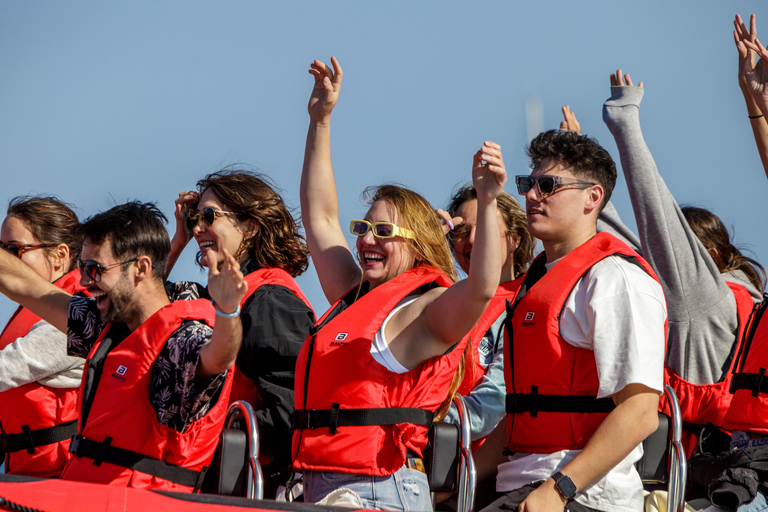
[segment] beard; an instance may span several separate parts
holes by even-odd
[[[114,323],[116,322],[129,323],[139,316],[139,310],[138,306],[133,299],[133,291],[128,283],[127,274],[123,274],[120,279],[116,284],[108,293],[110,304],[108,310],[102,317],[102,321],[106,323]]]

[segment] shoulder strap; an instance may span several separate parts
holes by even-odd
[[[104,326],[107,331],[103,335],[103,339],[91,358],[88,359],[85,371],[85,379],[82,393],[81,424],[81,432],[84,430],[86,421],[88,417],[103,370],[104,363],[109,352],[119,345],[131,332],[125,323],[117,323]]]

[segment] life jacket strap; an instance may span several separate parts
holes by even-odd
[[[609,413],[616,407],[612,398],[608,397],[599,399],[595,396],[569,395],[557,395],[539,394],[536,386],[532,386],[530,394],[519,393],[506,395],[505,406],[507,414],[513,414],[529,412],[532,417],[537,417],[539,412],[576,413]]]
[[[25,450],[30,454],[35,454],[35,448],[56,443],[70,439],[73,435],[77,433],[77,419],[69,422],[64,423],[50,427],[33,430],[27,425],[22,425],[22,433],[0,434],[0,453],[12,453]]]
[[[738,390],[745,389],[751,390],[751,395],[756,398],[761,393],[768,394],[768,381],[765,377],[766,368],[761,367],[758,373],[735,373],[732,378],[730,389],[731,394]]]
[[[433,424],[434,412],[429,410],[416,408],[375,408],[353,409],[340,409],[340,404],[334,403],[331,409],[320,410],[316,409],[302,409],[294,411],[292,425],[295,430],[314,429],[328,427],[330,434],[336,434],[338,426],[368,426],[391,425],[406,423],[410,423],[424,426],[428,428]]]
[[[209,466],[204,466],[201,471],[197,471],[180,467],[152,457],[147,456],[137,452],[116,447],[111,444],[112,438],[108,436],[103,443],[90,440],[79,435],[74,435],[72,440],[69,451],[77,457],[83,457],[93,459],[93,464],[99,466],[104,462],[141,472],[181,485],[193,488],[194,494],[199,490]]]

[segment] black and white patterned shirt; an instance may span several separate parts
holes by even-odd
[[[206,414],[209,409],[215,404],[225,380],[226,371],[208,379],[196,379],[196,371],[201,347],[210,339],[213,329],[203,322],[191,320],[184,322],[168,339],[151,368],[149,390],[150,402],[156,412],[158,422],[176,430],[182,432],[193,422]],[[67,336],[68,354],[72,356],[86,358],[106,324],[101,322],[100,315],[94,299],[74,295],[70,301]]]

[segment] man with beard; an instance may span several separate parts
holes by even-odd
[[[89,298],[71,296],[38,276],[19,260],[0,250],[0,291],[67,334],[68,354],[87,359],[87,372],[81,386],[79,429],[69,449],[74,456],[62,472],[63,479],[179,491],[197,490],[214,451],[226,409],[234,364],[242,337],[238,306],[248,287],[234,259],[225,251],[225,265],[217,270],[216,255],[209,255],[209,291],[216,307],[203,300],[171,302],[164,289],[165,270],[171,243],[164,226],[167,218],[152,204],[130,202],[93,216],[79,227],[84,242],[79,267],[82,285],[93,295]]]

